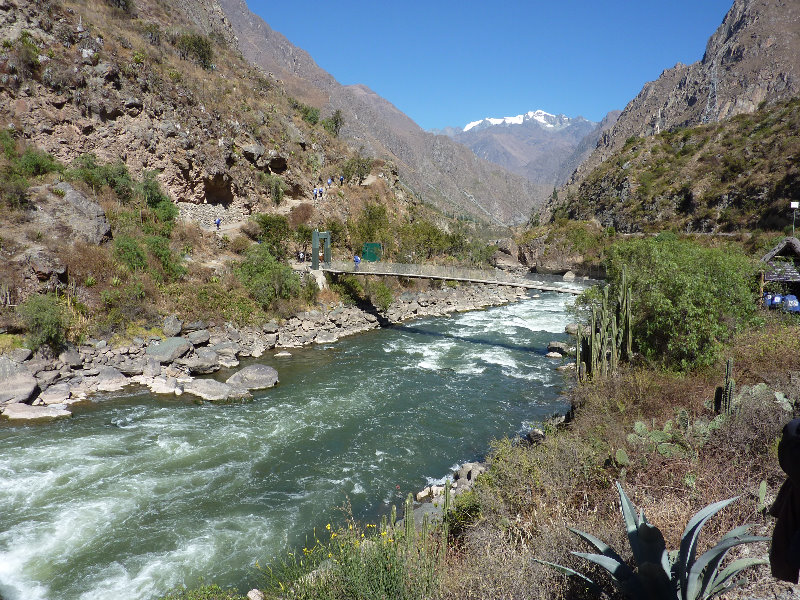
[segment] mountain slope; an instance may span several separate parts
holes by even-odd
[[[663,72],[657,80],[647,83],[636,97],[628,104],[616,123],[607,134],[603,135],[597,148],[573,176],[571,182],[577,185],[597,166],[625,144],[630,137],[643,137],[678,128],[716,122],[738,114],[752,112],[763,102],[773,102],[795,96],[800,92],[800,3],[795,0],[735,0],[720,26],[709,40],[702,60],[687,66],[679,63]]]
[[[524,220],[536,204],[540,203],[549,191],[545,186],[539,186],[477,157],[462,146],[443,136],[438,136],[425,132],[393,105],[363,85],[341,86],[327,73],[318,67],[307,53],[291,44],[285,37],[271,29],[263,20],[250,12],[243,0],[220,0],[222,5],[238,37],[239,46],[246,58],[281,80],[288,91],[309,104],[322,107],[325,114],[341,109],[345,122],[340,136],[356,147],[363,147],[366,153],[396,162],[400,177],[419,197],[449,213],[466,213],[483,220],[512,224]]]
[[[742,114],[716,123],[663,133],[645,138],[631,138],[623,147],[586,177],[575,194],[569,194],[555,212],[556,216],[577,220],[592,220],[621,232],[657,231],[672,228],[687,232],[730,232],[745,229],[782,230],[791,223],[790,201],[800,201],[800,98],[766,106],[752,114]]]

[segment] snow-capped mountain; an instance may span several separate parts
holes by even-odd
[[[585,118],[579,117],[572,119],[563,114],[555,115],[549,113],[542,110],[538,110],[511,117],[495,118],[489,117],[469,123],[463,128],[462,132],[484,129],[488,127],[502,125],[500,126],[520,125],[532,121],[546,128],[553,129],[561,129],[568,126],[574,122],[581,122],[590,123]]]
[[[607,116],[602,125],[588,120],[580,116],[571,118],[563,114],[552,114],[542,110],[534,110],[516,116],[497,118],[489,117],[469,123],[462,129],[452,127],[434,132],[450,137],[467,146],[478,156],[523,176],[537,184],[554,187],[565,182],[577,166],[594,147],[602,130],[612,125],[618,113]]]

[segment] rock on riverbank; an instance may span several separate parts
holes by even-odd
[[[281,324],[271,322],[259,327],[238,328],[230,324],[183,323],[174,316],[168,316],[163,323],[164,336],[134,338],[122,344],[112,344],[105,340],[91,340],[78,347],[72,347],[55,357],[42,348],[35,355],[25,349],[17,349],[0,357],[0,416],[21,421],[70,417],[69,406],[99,392],[117,392],[130,385],[146,386],[152,393],[179,395],[185,393],[213,402],[240,401],[251,397],[249,390],[273,387],[278,381],[278,372],[263,365],[253,365],[232,376],[224,383],[209,379],[195,379],[225,368],[235,368],[241,358],[258,357],[273,349],[296,348],[311,344],[330,344],[342,338],[385,325],[419,317],[448,315],[454,312],[472,310],[514,302],[526,296],[523,289],[489,285],[475,285],[403,294],[383,313],[340,304],[297,314]]]

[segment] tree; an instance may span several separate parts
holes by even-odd
[[[343,176],[346,181],[354,181],[358,184],[362,183],[370,173],[372,166],[372,159],[358,156],[353,156],[345,164],[343,168]]]

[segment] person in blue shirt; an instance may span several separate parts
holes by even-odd
[[[355,254],[354,258],[355,270],[358,271],[361,260],[359,256]]]
[[[221,218],[217,217],[214,222],[218,231],[220,230]]]
[[[344,185],[343,184],[344,179],[342,175],[340,175],[339,178],[340,185]]]

